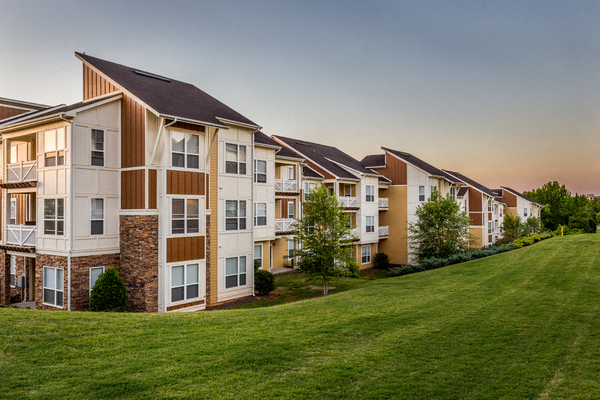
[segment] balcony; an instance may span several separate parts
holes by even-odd
[[[297,181],[295,180],[275,179],[275,191],[277,192],[294,193],[298,193],[298,190]]]
[[[358,238],[358,232],[357,228],[351,228],[348,235],[343,237],[345,239],[353,239],[353,240]]]
[[[353,208],[358,207],[358,205],[356,197],[347,197],[343,196],[345,197],[339,197],[339,199],[341,203],[344,208]]]
[[[389,200],[390,199],[386,198],[379,197],[378,200],[378,205],[379,209],[388,209]]]
[[[288,218],[284,219],[276,219],[275,222],[275,234],[280,233],[289,232],[295,229],[296,225],[296,219],[291,218]]]
[[[12,225],[8,224],[6,231],[6,243],[21,246],[29,246],[36,247],[36,225]]]
[[[21,161],[20,163],[7,164],[6,177],[6,183],[17,183],[26,182],[37,181],[37,165],[36,161]]]
[[[389,235],[389,226],[380,226],[378,227],[379,237],[388,237]]]

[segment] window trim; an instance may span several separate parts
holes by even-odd
[[[267,225],[267,221],[268,207],[267,203],[261,202],[259,203],[255,203],[254,206],[254,225],[255,227],[260,226],[265,226]],[[258,205],[264,205],[264,215],[258,215]],[[264,223],[260,224],[257,222],[259,222],[259,218],[264,218]]]
[[[232,289],[237,289],[247,287],[249,283],[248,276],[248,269],[247,260],[248,258],[245,254],[240,256],[228,257],[225,258],[224,273],[224,278],[225,276],[224,282],[225,290]],[[232,259],[236,259],[236,273],[227,275],[227,261]],[[232,276],[237,276],[237,285],[228,287],[227,284],[227,278]],[[244,273],[240,273],[240,259],[244,257],[245,269]],[[240,276],[244,275],[245,284],[241,285],[240,282]]]
[[[54,168],[65,165],[65,151],[67,146],[66,133],[64,128],[60,128],[56,129],[53,129],[49,131],[44,131],[44,157],[44,168]],[[52,132],[54,136],[54,150],[50,151],[46,148],[46,135]],[[63,148],[59,150],[58,136],[60,131],[63,136]],[[47,165],[47,159],[54,159],[54,165]],[[59,162],[60,159],[63,162]]]
[[[225,152],[224,157],[225,167],[224,172],[227,174],[247,176],[247,164],[248,154],[247,145],[243,145],[235,143],[229,143],[225,142],[225,146],[224,150]],[[236,146],[236,161],[227,160],[227,146]],[[228,163],[232,164],[235,163],[236,165],[236,172],[228,172],[227,167]],[[245,152],[245,160],[240,162],[240,148],[244,146]],[[243,163],[244,169],[244,173],[240,173],[240,167]]]
[[[102,271],[100,275],[99,274],[97,279],[99,278],[101,274],[105,272],[105,266],[96,266],[94,267],[90,267],[89,270],[89,295],[91,295],[93,287],[97,281],[92,284],[92,270],[99,269],[103,270]]]
[[[175,263],[168,265],[169,271],[169,304],[182,304],[191,300],[197,299],[201,298],[201,281],[202,283],[201,274],[201,264],[199,260],[193,260],[180,263]],[[183,267],[183,275],[184,281],[183,285],[173,286],[173,269],[179,267]],[[193,283],[188,282],[188,266],[197,266],[197,282]],[[183,288],[183,299],[179,300],[173,300],[173,288]],[[196,297],[192,297],[188,298],[187,287],[197,285],[198,293]]]
[[[371,246],[369,245],[364,245],[362,246],[361,247],[361,265],[363,265],[371,263]],[[368,249],[368,254],[365,254],[365,249]]]
[[[263,244],[261,243],[259,244],[254,244],[253,251],[253,263],[252,267],[254,268],[254,261],[256,260],[260,260],[260,268],[258,269],[263,269]],[[257,258],[255,252],[257,248],[258,246],[260,249],[260,257]]]
[[[230,200],[225,199],[225,208],[224,212],[225,222],[224,220],[225,226],[225,232],[231,231],[229,232],[244,231],[248,229],[247,218],[247,200],[228,199]],[[237,202],[236,213],[236,217],[227,217],[227,202]],[[235,219],[237,220],[236,225],[236,229],[227,229],[227,219]],[[240,217],[240,205],[242,202],[245,203],[245,215]],[[244,220],[244,228],[240,228],[240,221]]]
[[[365,188],[365,201],[368,202],[374,202],[375,200],[375,194],[374,185],[366,185]],[[372,191],[371,192],[371,193],[368,192]]]
[[[170,161],[170,166],[173,168],[187,169],[196,170],[202,170],[201,166],[202,162],[200,155],[200,151],[202,147],[201,141],[202,137],[199,133],[194,133],[176,129],[177,130],[170,130],[170,136],[169,147],[171,156]],[[183,142],[184,148],[183,152],[179,151],[173,150],[173,133],[182,133],[184,136]],[[198,137],[198,153],[192,153],[188,151],[188,137],[193,135]],[[184,165],[183,167],[174,165],[173,160],[173,153],[183,155]],[[198,167],[188,167],[188,156],[198,156]]]
[[[64,308],[64,268],[48,266],[43,266],[42,275],[42,282],[43,280],[42,289],[42,304],[58,308]],[[53,269],[55,274],[55,284],[54,282],[55,287],[51,288],[46,286],[45,271],[47,269]],[[45,293],[46,290],[50,290],[54,291],[55,295],[54,296],[55,300],[55,304],[46,302]],[[60,270],[62,274],[62,290],[57,290],[56,285],[59,281],[57,272]],[[62,305],[57,305],[56,301],[58,298],[57,293],[60,292],[62,295]]]
[[[16,256],[12,255],[10,257],[10,286],[12,287],[16,287],[17,282],[16,275]]]
[[[295,218],[295,204],[293,200],[288,200],[287,205],[287,217],[288,219],[292,219]],[[291,212],[290,214],[290,210],[291,208]]]
[[[365,227],[366,233],[374,233],[375,231],[374,226],[375,228],[375,216],[366,216],[365,219]],[[371,219],[371,224],[369,224],[369,219]]]
[[[425,187],[424,185],[419,185],[418,188],[418,200],[419,202],[423,202],[426,200]]]
[[[267,168],[267,162],[268,161],[264,160],[255,159],[254,162],[254,183],[261,184],[267,184],[268,173]],[[265,169],[265,173],[259,172],[257,167],[259,162],[264,163]],[[264,174],[264,182],[260,182],[256,179],[260,176],[263,176]]]
[[[90,236],[100,236],[105,235],[105,221],[106,217],[105,212],[105,198],[104,198],[92,197],[94,198],[90,198]],[[94,209],[93,208],[94,200],[102,200],[102,219],[94,219],[93,217],[93,213]],[[92,233],[92,222],[96,222],[101,220],[102,224],[102,233]]]
[[[43,198],[43,224],[44,222],[43,233],[44,235],[61,236],[65,236],[65,198]],[[45,204],[47,200],[55,200],[54,207],[54,219],[47,219],[45,214],[46,204]],[[46,223],[51,221],[55,222],[54,223],[54,233],[46,233]],[[61,200],[63,204],[63,213],[62,218],[59,218],[58,213],[58,201]],[[62,220],[62,233],[59,233],[58,224]]]
[[[10,201],[10,207],[9,224],[12,225],[16,225],[17,223],[17,209],[18,205],[17,202],[17,198],[12,198],[11,196]],[[13,216],[13,209],[14,211],[14,219]],[[14,221],[14,222],[11,221],[15,220]]]
[[[174,196],[170,198],[169,206],[170,208],[170,223],[171,229],[168,235],[170,236],[193,235],[198,235],[202,234],[201,223],[201,210],[200,197],[186,197]],[[184,218],[173,218],[173,200],[183,200],[184,204]],[[193,200],[197,201],[198,214],[197,218],[188,218],[188,200]],[[173,233],[173,220],[184,220],[184,232],[180,233]],[[197,232],[188,232],[188,220],[197,220],[198,222]]]
[[[92,128],[90,130],[90,165],[97,167],[105,167],[105,140],[106,134],[105,130]],[[102,132],[102,150],[94,149],[94,143],[93,137],[94,131],[98,132]],[[101,157],[102,165],[94,164],[94,153],[100,153]],[[98,154],[96,154],[96,158],[98,158]]]

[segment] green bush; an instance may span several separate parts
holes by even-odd
[[[92,290],[89,301],[89,311],[96,311],[129,312],[128,297],[124,282],[115,268],[108,268],[105,272],[100,275]]]
[[[376,253],[374,259],[375,268],[380,269],[385,269],[389,268],[390,262],[388,255],[384,253]]]
[[[391,268],[388,273],[388,276],[393,277],[406,275],[418,272],[422,272],[426,270],[425,268],[424,268],[420,265],[405,265],[407,266],[397,267]]]
[[[275,289],[275,279],[274,275],[270,272],[265,270],[259,270],[255,272],[255,282],[254,286],[256,291],[261,295],[267,295]]]

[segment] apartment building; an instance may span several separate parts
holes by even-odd
[[[508,187],[501,186],[501,189],[497,189],[495,190],[498,194],[500,198],[506,205],[506,213],[513,215],[517,215],[524,221],[529,217],[533,216],[539,219],[543,205],[515,190]]]
[[[361,162],[363,166],[377,172],[387,178],[391,182],[386,191],[389,209],[381,215],[380,223],[389,227],[389,239],[380,243],[379,250],[387,254],[392,264],[406,265],[415,261],[408,239],[408,224],[417,222],[418,218],[415,213],[418,206],[429,198],[434,190],[444,196],[448,194],[455,196],[462,181],[408,153],[382,147],[384,154],[366,156]]]
[[[40,104],[5,98],[0,97],[0,121],[5,120],[21,115],[41,110],[48,108],[48,106]]]

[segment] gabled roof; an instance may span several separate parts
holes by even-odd
[[[261,131],[257,131],[254,135],[254,142],[255,144],[264,145],[269,147],[273,147],[278,149],[282,147],[279,143],[275,141]]]
[[[465,196],[468,191],[468,186],[461,186],[458,191],[457,193],[457,197],[462,198]]]
[[[381,147],[383,150],[388,152],[408,163],[409,163],[433,176],[443,178],[447,180],[452,183],[464,183],[456,177],[450,175],[443,170],[439,169],[416,157],[408,153],[390,149],[389,148]]]
[[[96,70],[144,104],[159,116],[168,117],[175,117],[194,122],[203,123],[216,126],[225,127],[223,120],[235,122],[254,127],[259,126],[255,123],[193,85],[173,79],[107,61],[84,54],[76,52],[76,56],[91,67]]]
[[[274,136],[306,159],[310,160],[335,176],[339,178],[356,179],[360,178],[359,174],[365,174],[375,176],[381,175],[364,167],[360,162],[338,149],[334,147],[275,135]],[[352,173],[341,166],[357,171],[357,174]]]
[[[391,180],[384,176],[379,176],[378,179],[379,182],[383,183],[387,183],[391,184],[392,182]]]
[[[286,147],[282,146],[276,153],[276,157],[293,158],[291,159],[303,160],[303,158],[296,153]],[[279,146],[280,144],[276,142]]]
[[[544,205],[515,190],[508,187],[501,186],[501,188],[508,191],[513,194],[518,196],[526,200],[536,204],[540,206],[540,207],[544,207]]]
[[[362,165],[368,168],[384,167],[386,165],[385,162],[385,154],[379,154],[375,155],[368,155],[366,156],[360,161]]]
[[[465,176],[457,172],[450,171],[446,170],[444,170],[444,171],[461,180],[465,183],[474,188],[492,197],[498,197],[492,190]]]
[[[308,166],[303,166],[302,173],[303,176],[307,178],[318,178],[323,179],[324,177],[323,175],[313,169]]]

